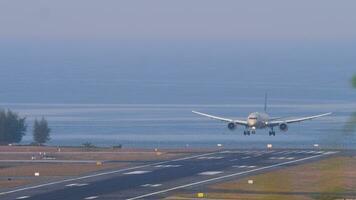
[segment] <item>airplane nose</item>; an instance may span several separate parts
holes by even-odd
[[[256,120],[248,120],[248,124],[251,128],[251,126],[255,126],[256,124]]]

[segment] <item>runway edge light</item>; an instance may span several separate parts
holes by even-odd
[[[197,197],[200,198],[204,198],[205,194],[204,196],[204,193],[197,193]]]

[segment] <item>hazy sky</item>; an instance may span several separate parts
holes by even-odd
[[[234,0],[177,0],[173,1],[167,0],[145,0],[141,1],[131,0],[126,1],[112,0],[98,1],[84,0],[80,1],[68,0],[53,1],[45,0],[41,1],[37,0],[24,1],[8,0],[1,0],[0,5],[0,40],[13,39],[73,40],[114,40],[137,39],[216,39],[220,40],[225,39],[244,40],[249,39],[260,40],[347,40],[356,38],[356,1],[352,0],[337,1],[333,0],[300,0],[296,1],[280,0],[263,0],[259,1],[251,0],[242,1]]]
[[[270,96],[278,98],[293,98],[321,100],[338,99],[354,99],[355,92],[349,89],[350,85],[349,81],[356,68],[356,0],[299,0],[295,1],[281,0],[242,1],[234,0],[160,0],[125,1],[113,0],[90,1],[60,0],[56,1],[46,0],[0,0],[0,7],[0,98],[0,102],[62,102],[147,103],[208,103],[234,103],[245,96],[257,97],[258,101],[265,91],[272,91]],[[329,94],[333,88],[334,95]]]

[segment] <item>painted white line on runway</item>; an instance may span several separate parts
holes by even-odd
[[[185,157],[183,158],[179,158],[171,160],[159,162],[150,164],[137,166],[111,171],[93,174],[85,176],[57,181],[38,185],[27,187],[17,189],[3,192],[0,192],[0,196],[3,195],[14,193],[27,190],[40,188],[43,187],[59,184],[68,182],[81,180],[96,177],[113,174],[131,170],[138,169],[146,167],[148,167],[156,165],[165,164],[171,162],[187,160],[203,156],[207,156],[215,154],[217,154],[220,152],[210,152],[212,153],[208,153],[191,156]]]
[[[336,151],[329,151],[324,153],[325,155],[337,153]]]
[[[252,157],[249,156],[245,156],[247,157],[242,157],[242,159],[247,159]]]
[[[238,168],[254,168],[257,166],[250,165],[252,166],[242,165],[235,165],[231,167]]]
[[[133,171],[124,173],[126,175],[136,175],[143,174],[151,172],[152,171]]]
[[[234,162],[232,161],[238,161],[240,159],[232,159],[228,161]]]
[[[157,168],[174,168],[182,166],[183,165],[157,165],[153,167]]]
[[[221,151],[223,152],[219,152],[222,154],[231,153],[231,151]]]
[[[209,156],[211,157],[202,156],[204,157],[199,157],[196,159],[203,160],[201,159],[206,160],[212,160],[221,159],[225,157],[217,157]]]
[[[85,200],[89,200],[96,199],[99,197],[97,196],[92,196],[84,198]]]
[[[197,175],[209,175],[207,176],[212,175],[216,175],[224,172],[220,171],[207,171],[205,172],[200,173]]]
[[[296,158],[294,157],[271,157],[268,159],[281,160],[292,160]]]
[[[246,166],[245,165],[242,165],[238,166],[235,167],[239,168],[246,168]]]
[[[268,169],[275,168],[280,166],[287,165],[293,163],[295,163],[320,157],[325,156],[324,154],[319,154],[321,155],[316,155],[296,160],[289,161],[272,165],[259,168],[253,169],[247,171],[231,174],[213,178],[205,180],[182,185],[167,189],[154,192],[138,196],[131,198],[125,199],[128,200],[133,200],[140,199],[151,196],[168,192],[176,190],[193,186],[210,182],[219,180],[233,177],[249,173],[263,170]]]
[[[26,199],[31,197],[29,196],[23,196],[15,198],[19,200],[22,199]]]
[[[161,184],[146,184],[142,185],[142,187],[158,187],[163,185]]]

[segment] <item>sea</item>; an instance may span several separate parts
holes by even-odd
[[[121,145],[132,148],[214,148],[219,145],[231,148],[265,148],[267,144],[282,148],[313,148],[316,143],[321,148],[333,148],[356,149],[356,88],[352,87],[351,80],[356,71],[356,42],[344,41],[288,41],[167,41],[163,40],[147,41],[74,41],[44,41],[0,41],[0,108],[13,110],[26,118],[28,128],[21,144],[32,143],[32,126],[34,119],[47,118],[51,131],[51,140],[46,144],[57,146],[77,146],[87,142],[106,147]],[[265,93],[268,94],[268,113],[273,117],[293,118],[329,112],[334,112],[330,116],[302,123],[290,124],[287,132],[277,131],[276,136],[268,136],[268,130],[258,130],[256,135],[243,136],[244,127],[239,127],[233,131],[228,130],[226,123],[209,119],[193,114],[193,110],[233,119],[246,119],[250,112],[263,111]]]

